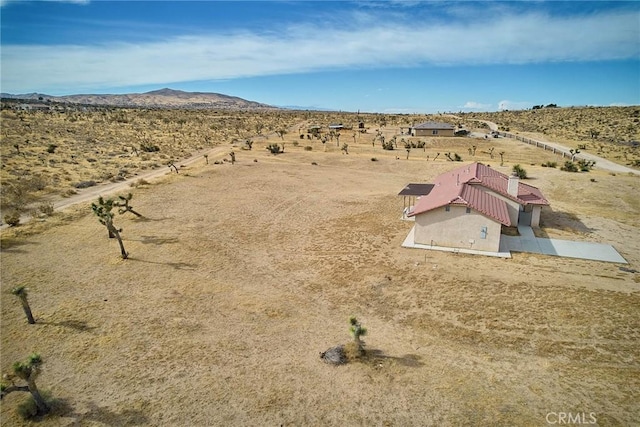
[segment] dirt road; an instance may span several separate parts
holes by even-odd
[[[580,152],[579,157],[588,160],[597,162],[595,168],[617,173],[631,173],[640,175],[640,171],[616,163],[595,155],[583,152]],[[552,147],[562,152],[569,154],[570,148],[557,143],[548,141],[536,140],[533,138],[527,137],[529,140],[536,141],[549,147]],[[499,132],[498,124],[485,120],[476,120],[482,122],[488,125],[491,131]],[[501,134],[506,134],[513,138],[517,135],[507,132],[501,132]]]

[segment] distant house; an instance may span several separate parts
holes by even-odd
[[[418,199],[414,207],[410,209],[407,216],[415,218],[415,226],[414,239],[415,243],[495,252],[499,252],[500,238],[503,226],[529,225],[535,227],[539,226],[541,208],[549,204],[542,194],[537,188],[521,182],[516,176],[508,176],[478,162],[444,173],[436,178],[430,191]]]
[[[454,132],[455,128],[453,125],[446,123],[426,122],[421,124],[414,126],[410,129],[412,136],[454,136]]]

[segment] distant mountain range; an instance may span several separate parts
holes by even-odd
[[[237,97],[215,93],[197,92],[187,92],[165,88],[163,89],[137,94],[96,94],[57,96],[35,93],[15,95],[4,93],[0,94],[1,98],[14,99],[20,99],[32,102],[50,102],[123,107],[164,108],[213,109],[247,110],[266,109],[278,109],[278,107],[247,100]]]

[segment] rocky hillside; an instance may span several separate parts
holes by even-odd
[[[276,107],[223,94],[198,92],[187,92],[165,88],[163,89],[137,94],[98,94],[55,96],[36,93],[17,95],[1,93],[2,98],[17,99],[22,99],[30,101],[69,103],[89,105],[97,105],[127,107],[158,108],[214,109],[252,110],[259,109],[276,109]]]

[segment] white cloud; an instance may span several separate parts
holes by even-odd
[[[388,22],[382,19],[375,25],[360,20],[352,27],[333,28],[303,25],[288,27],[276,33],[239,32],[231,34],[188,35],[135,44],[122,42],[97,45],[2,45],[2,91],[15,93],[40,90],[75,91],[85,88],[90,89],[203,80],[228,79],[253,76],[296,73],[333,69],[462,65],[475,64],[514,64],[571,61],[610,60],[640,57],[639,32],[636,13],[627,11],[585,16],[557,18],[534,13],[498,16],[490,22],[453,23],[449,24]]]
[[[498,103],[498,110],[502,111],[507,110],[520,110],[532,108],[533,103],[525,101],[515,101],[503,100]]]
[[[487,110],[491,109],[492,105],[493,104],[486,104],[473,101],[467,101],[461,108],[467,110]]]

